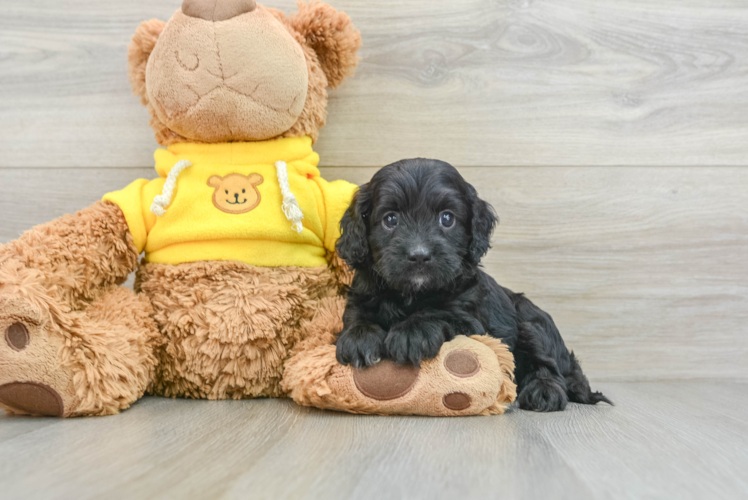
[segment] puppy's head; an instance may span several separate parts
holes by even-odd
[[[476,271],[479,261],[489,248],[491,235],[498,220],[491,206],[479,198],[474,187],[465,181],[453,166],[437,160],[416,159],[401,161],[387,166],[378,171],[369,183],[361,187],[341,222],[342,235],[337,244],[337,252],[356,271],[368,270],[380,277],[389,287],[407,295],[420,292],[442,290],[454,284],[462,277],[472,276]]]

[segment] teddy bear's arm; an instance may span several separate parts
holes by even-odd
[[[109,193],[104,196],[102,201],[114,204],[119,207],[125,219],[134,243],[138,256],[145,248],[149,230],[155,223],[156,217],[150,210],[150,203],[154,200],[154,196],[144,196],[144,191],[148,189],[160,191],[163,181],[149,181],[145,179],[137,179],[125,188],[119,191]]]
[[[29,230],[18,239],[0,247],[0,295],[9,296],[19,295],[33,302],[33,296],[43,296],[74,309],[95,297],[103,288],[124,282],[137,265],[138,254],[123,213],[116,205],[105,202],[99,202],[73,215],[68,215]]]

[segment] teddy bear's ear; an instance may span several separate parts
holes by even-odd
[[[146,68],[149,57],[155,46],[158,39],[166,24],[165,22],[157,19],[150,19],[152,20],[142,22],[137,29],[129,46],[128,55],[128,73],[133,93],[140,98],[143,104],[147,105],[146,86]]]
[[[298,2],[300,12],[289,19],[293,28],[303,36],[307,44],[313,48],[317,55],[331,88],[336,88],[347,77],[352,75],[358,61],[357,52],[361,45],[361,39],[360,32],[356,30],[348,16],[343,12],[339,12],[329,5],[314,1],[309,4]]]

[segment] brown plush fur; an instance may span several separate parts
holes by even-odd
[[[0,294],[21,295],[42,309],[54,299],[63,310],[80,309],[107,287],[123,283],[137,265],[137,253],[121,210],[114,205],[98,202],[74,215],[68,215],[49,223],[38,226],[24,234],[18,239],[0,247]]]
[[[148,59],[156,44],[161,33],[166,26],[166,22],[156,19],[151,19],[140,24],[136,30],[128,49],[128,74],[133,94],[140,98],[142,104],[146,106],[151,117],[150,126],[154,130],[156,139],[159,144],[166,146],[179,142],[186,142],[185,138],[170,130],[158,117],[153,106],[148,100],[146,92],[146,68]]]
[[[361,40],[359,32],[355,30],[349,17],[343,12],[338,12],[329,5],[319,2],[313,2],[309,4],[298,2],[299,13],[290,18],[290,25],[295,31],[303,36],[307,45],[312,47],[327,78],[328,85],[333,89],[338,87],[344,79],[352,76],[358,61],[356,54],[361,45]]]
[[[0,302],[3,313],[0,317],[0,323],[4,328],[9,322],[21,321],[30,327],[32,340],[28,348],[12,356],[4,357],[0,360],[0,384],[19,381],[42,383],[51,387],[59,394],[64,404],[63,416],[111,415],[127,408],[144,394],[148,384],[153,378],[157,361],[153,350],[163,342],[152,316],[152,309],[146,297],[139,297],[123,287],[111,287],[101,292],[86,308],[61,314],[53,307],[46,313],[35,310],[31,304],[18,303],[17,298],[3,297]],[[6,410],[15,413],[14,408],[5,406]],[[25,291],[22,284],[19,291]]]
[[[20,321],[32,327],[32,348],[0,361],[6,367],[0,375],[0,384],[21,379],[36,382],[51,377],[66,406],[65,416],[114,414],[141,397],[153,374],[155,359],[152,348],[161,341],[146,297],[136,297],[128,290],[118,287],[136,267],[137,255],[119,207],[104,203],[98,203],[80,212],[37,227],[0,249],[0,317],[8,318],[1,327],[12,321]],[[52,344],[57,349],[36,351],[33,347]],[[67,374],[72,374],[72,386],[59,381],[68,379]],[[44,377],[34,377],[35,369],[44,372]]]
[[[346,287],[348,287],[352,284],[354,273],[352,269],[348,265],[337,253],[331,253],[326,256],[329,263],[329,267],[334,274],[339,284],[341,293],[345,291]]]
[[[337,294],[337,283],[332,272],[326,268],[301,268],[297,267],[261,268],[237,262],[198,262],[174,266],[147,264],[140,268],[136,287],[150,299],[166,342],[158,355],[161,363],[159,372],[149,392],[166,396],[218,399],[266,396],[278,397],[284,394],[280,387],[285,359],[302,334],[300,325],[312,318],[321,298]]]
[[[166,25],[166,22],[156,19],[153,19],[142,22],[138,27],[134,35],[128,48],[128,75],[133,94],[140,98],[142,104],[147,106],[148,102],[146,91],[146,68],[149,57]]]
[[[486,415],[491,414],[503,414],[508,404],[516,400],[517,393],[514,375],[515,365],[515,361],[513,356],[505,344],[498,339],[486,335],[482,336],[471,336],[472,339],[482,343],[491,349],[497,357],[502,371],[502,377],[504,381],[494,404],[487,408],[482,414]]]
[[[149,383],[154,377],[157,360],[154,352],[164,341],[153,318],[153,310],[147,297],[134,295],[130,290],[120,287],[112,287],[102,292],[85,310],[72,314],[73,326],[67,331],[68,335],[60,356],[62,367],[74,374],[73,382],[79,404],[69,416],[111,415],[129,407],[132,403],[142,397]]]

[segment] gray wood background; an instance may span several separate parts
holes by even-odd
[[[349,13],[363,34],[362,60],[356,77],[332,94],[328,123],[318,144],[326,178],[365,182],[378,167],[403,157],[434,156],[454,163],[496,208],[503,219],[484,267],[504,285],[526,293],[555,317],[569,346],[578,353],[591,379],[624,380],[724,378],[748,378],[748,169],[748,7],[743,0],[427,0],[391,1],[334,0],[333,4]],[[7,242],[31,226],[81,208],[140,176],[152,177],[153,138],[146,111],[130,93],[126,75],[126,46],[139,21],[153,17],[167,19],[180,4],[179,0],[130,0],[123,2],[84,0],[0,0],[0,242]],[[292,12],[293,0],[266,0],[266,4]]]

